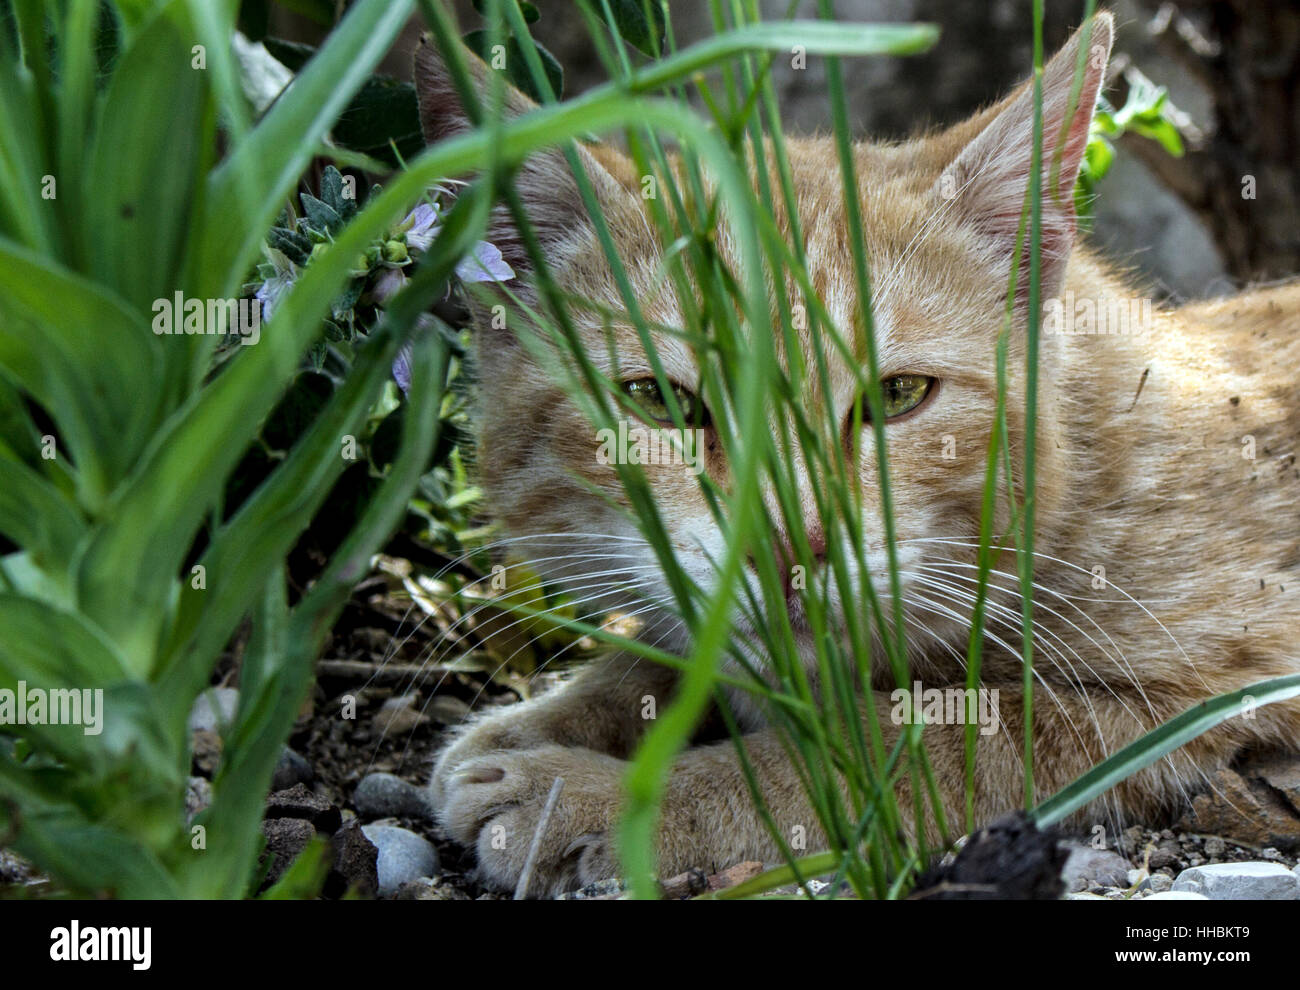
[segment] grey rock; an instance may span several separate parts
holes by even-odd
[[[209,778],[213,777],[220,763],[224,745],[221,737],[215,730],[199,729],[191,732],[191,746],[192,768],[195,773]]]
[[[314,777],[314,771],[310,763],[301,755],[289,747],[284,747],[274,770],[271,787],[271,791],[279,791],[287,789],[298,783],[310,783]]]
[[[262,830],[266,840],[265,857],[270,857],[271,862],[263,887],[269,887],[280,879],[293,861],[316,835],[316,831],[310,822],[295,818],[279,818],[262,822]]]
[[[558,895],[555,899],[568,900],[597,899],[602,900],[619,899],[626,891],[626,882],[618,878],[610,878],[591,883],[581,888]]]
[[[1109,899],[1096,894],[1085,892],[1072,892],[1065,895],[1065,899],[1070,900],[1092,900],[1103,901]]]
[[[1157,872],[1150,876],[1148,881],[1150,888],[1152,894],[1168,892],[1172,888],[1173,878],[1162,872]]]
[[[191,732],[202,730],[218,733],[223,724],[228,724],[233,720],[238,701],[238,690],[233,688],[217,688],[208,689],[197,697],[189,717],[189,728]]]
[[[377,849],[354,821],[340,827],[329,840],[334,856],[333,866],[325,886],[325,895],[342,896],[351,891],[362,897],[374,898],[378,890]]]
[[[1128,873],[1134,867],[1128,860],[1111,850],[1101,850],[1088,846],[1078,846],[1071,851],[1063,871],[1063,878],[1068,886],[1072,888],[1076,879],[1081,878],[1095,885],[1118,887],[1128,886]]]
[[[1176,867],[1180,865],[1183,853],[1179,843],[1170,836],[1162,839],[1150,856],[1149,861],[1150,869],[1155,870],[1164,867]]]
[[[425,706],[427,715],[440,724],[446,726],[453,726],[461,724],[470,714],[471,710],[469,705],[460,699],[450,695],[434,695]]]
[[[470,896],[456,887],[439,879],[422,877],[414,881],[403,884],[394,899],[399,900],[471,900]]]
[[[1207,865],[1183,871],[1172,885],[1173,892],[1186,891],[1202,894],[1212,900],[1300,900],[1300,877],[1280,864],[1268,862],[1246,862]]]
[[[394,897],[405,883],[414,882],[420,878],[434,876],[439,872],[438,856],[435,847],[422,837],[406,829],[384,825],[362,825],[361,830],[378,851],[377,866],[379,893],[381,897]]]
[[[210,781],[202,777],[190,776],[187,781],[185,800],[185,813],[187,823],[192,823],[195,817],[209,806],[212,800],[212,787]]]
[[[267,800],[265,817],[269,819],[290,818],[310,821],[322,834],[331,835],[342,825],[341,813],[325,798],[312,792],[301,782],[289,788],[271,793]]]
[[[1205,840],[1204,846],[1205,854],[1210,857],[1222,857],[1226,851],[1226,843],[1221,837],[1210,837]]]
[[[402,817],[413,817],[431,819],[433,815],[430,799],[426,790],[390,773],[370,773],[360,781],[353,794],[353,802],[358,814],[365,818]]]
[[[384,701],[373,722],[381,737],[396,737],[406,735],[427,721],[419,703],[418,695],[407,694]]]

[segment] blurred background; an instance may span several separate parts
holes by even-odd
[[[1139,271],[1157,296],[1176,301],[1230,293],[1247,284],[1276,280],[1300,273],[1300,4],[1295,0],[1120,0],[1102,5],[1116,16],[1118,31],[1107,96],[1116,107],[1124,104],[1128,90],[1145,79],[1170,91],[1165,113],[1176,122],[1186,152],[1173,158],[1156,142],[1131,133],[1118,140],[1114,165],[1100,184],[1094,239],[1113,260]],[[940,40],[928,54],[906,58],[849,59],[843,62],[852,126],[862,136],[899,138],[926,127],[954,123],[1000,97],[1028,76],[1032,61],[1032,0],[835,0],[836,16],[847,21],[928,21],[941,26]],[[534,0],[542,15],[532,30],[565,69],[565,94],[571,97],[606,79],[576,6],[568,0]],[[787,129],[798,134],[830,131],[824,62],[811,56],[804,70],[792,69],[789,58],[776,60],[774,71]],[[711,5],[703,0],[670,0],[669,9],[678,43],[687,44],[713,33]],[[1078,25],[1084,6],[1080,0],[1046,0],[1044,48],[1049,56]],[[410,55],[420,31],[414,22],[383,67],[397,78],[410,79]],[[277,10],[276,35],[314,40],[321,29]],[[482,23],[471,0],[453,0],[463,29]],[[790,0],[758,0],[766,18],[781,19],[790,8]],[[816,0],[796,4],[796,17],[816,16]]]

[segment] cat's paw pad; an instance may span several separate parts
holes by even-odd
[[[550,895],[618,874],[610,833],[618,817],[621,782],[626,766],[623,761],[593,751],[546,745],[535,749],[482,754],[453,766],[443,776],[439,818],[455,840],[475,847],[482,879],[500,889],[513,890],[523,870],[554,780],[564,778],[564,784],[541,837],[528,890],[530,896]]]
[[[433,800],[439,805],[443,803],[452,774],[481,756],[493,753],[517,750],[541,744],[519,725],[519,718],[503,718],[497,715],[471,724],[438,756],[430,782]]]

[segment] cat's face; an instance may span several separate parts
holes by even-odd
[[[1032,94],[1026,88],[1000,105],[951,130],[897,146],[857,145],[858,204],[871,268],[874,329],[884,399],[893,507],[904,600],[918,627],[947,638],[966,626],[927,597],[927,559],[974,563],[977,538],[987,449],[996,405],[995,343],[1004,318],[1010,263],[1031,163]],[[493,511],[534,571],[566,584],[582,615],[614,608],[640,612],[646,638],[680,647],[680,624],[661,608],[671,591],[637,524],[603,438],[569,392],[566,367],[519,343],[516,330],[478,328],[478,349],[482,382],[479,465]],[[809,277],[822,307],[855,353],[861,354],[863,331],[840,174],[832,138],[790,141],[789,154]],[[557,154],[531,160],[518,180],[558,284],[610,310],[627,310],[563,161]],[[879,590],[886,592],[887,547],[871,426],[854,435],[852,413],[860,376],[823,337],[824,382],[817,372],[819,347],[807,330],[794,331],[805,374],[796,387],[801,409],[846,452],[856,445],[864,528],[860,550]],[[640,178],[631,162],[608,147],[594,147],[581,155],[647,322],[672,328],[686,325],[681,306],[658,269],[664,250],[645,217]],[[642,466],[678,560],[701,587],[711,589],[727,543],[694,472],[670,455]],[[1064,136],[1060,188],[1072,190],[1110,43],[1110,21],[1096,22],[1077,112],[1068,110],[1078,37],[1047,68],[1044,85],[1044,147]],[[651,364],[632,324],[574,313],[576,326],[595,368],[632,393],[647,415],[627,418],[628,437],[638,428],[669,429]],[[699,355],[675,335],[654,334],[655,349],[685,411],[701,428],[697,469],[726,489],[731,464],[701,395]],[[811,558],[795,554],[774,495],[768,494],[771,539],[788,581],[801,563],[806,587],[817,590],[827,532],[816,507],[826,480],[809,470],[794,436],[782,459],[795,471]],[[1070,195],[1059,201],[1044,192],[1044,297],[1060,286],[1075,227]],[[1007,424],[1015,462],[1022,448],[1025,289],[1022,271],[1010,342]],[[1040,395],[1040,500],[1051,500],[1053,442],[1052,339],[1044,336]],[[446,133],[448,87],[436,88],[438,64],[426,51],[421,98],[430,137]],[[528,264],[510,226],[501,224],[494,236],[518,271]],[[786,597],[796,637],[808,635],[795,580]],[[717,242],[721,255],[739,269],[737,247],[723,228]],[[846,548],[852,588],[858,587],[857,548]],[[842,614],[841,594],[831,581],[832,614]],[[789,298],[800,301],[803,291],[787,277]],[[781,438],[790,425],[772,421],[766,427]],[[778,339],[777,352],[787,370],[793,365]],[[746,575],[761,601],[753,568]]]

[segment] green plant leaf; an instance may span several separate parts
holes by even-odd
[[[80,194],[86,210],[81,227],[86,240],[91,275],[110,286],[132,306],[146,312],[153,301],[182,288],[178,277],[184,261],[185,233],[192,228],[199,166],[205,156],[195,137],[194,122],[202,120],[207,102],[205,72],[192,67],[191,38],[184,37],[172,17],[156,17],[124,54],[112,76],[88,158]]]
[[[642,0],[609,0],[609,6],[613,16],[613,26],[622,38],[647,55],[653,55],[663,47],[665,24],[662,10],[655,0],[643,4]],[[597,0],[592,6],[593,13],[602,20],[608,21],[603,4]],[[650,16],[648,20],[646,15],[648,9]]]
[[[1300,673],[1257,682],[1241,689],[1214,697],[1191,708],[1121,749],[1035,808],[1031,815],[1040,828],[1055,824],[1084,807],[1124,780],[1228,719],[1249,712],[1253,713],[1254,708],[1300,696]]]
[[[154,336],[146,331],[147,320],[102,288],[13,243],[0,238],[0,365],[58,422],[62,441],[75,464],[83,506],[94,511],[129,468],[148,439],[157,411],[157,385],[160,369]]]
[[[211,175],[201,226],[203,232],[195,270],[210,293],[223,298],[236,288],[258,250],[259,243],[285,198],[314,155],[318,144],[388,49],[410,14],[413,0],[358,0],[314,57],[269,110],[257,127]]]

